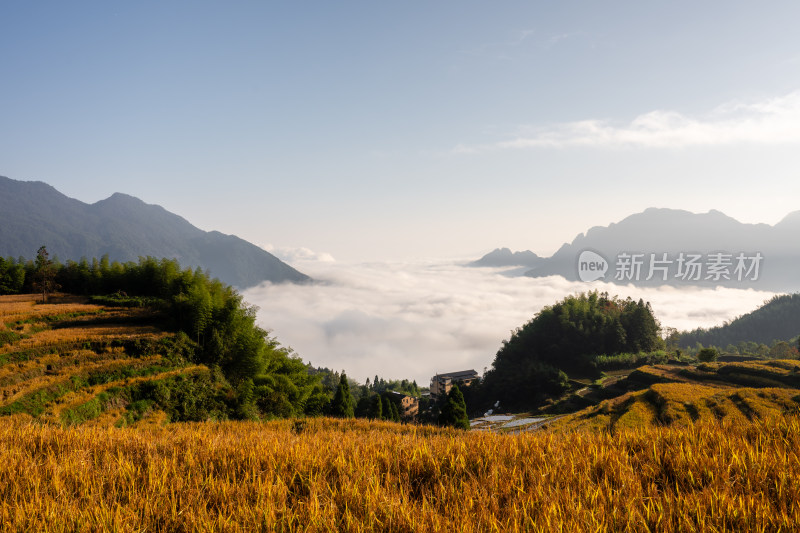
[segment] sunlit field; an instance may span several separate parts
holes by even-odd
[[[512,435],[447,430],[383,423],[321,419],[295,421],[180,424],[134,429],[53,426],[33,423],[18,416],[0,422],[0,497],[4,530],[71,531],[113,530],[124,531],[559,531],[791,531],[800,521],[800,422],[795,418],[749,423],[622,431],[618,433],[546,432]]]

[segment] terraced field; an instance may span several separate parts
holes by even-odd
[[[52,297],[47,305],[39,303],[36,295],[13,296],[0,296],[0,415],[20,414],[52,422],[70,423],[87,422],[120,425],[132,424],[145,419],[164,419],[166,415],[151,404],[132,405],[131,392],[146,384],[153,386],[166,380],[189,379],[196,375],[209,372],[207,368],[190,364],[170,351],[171,335],[158,327],[159,316],[151,309],[115,307],[91,304],[85,299],[69,296]]]
[[[612,396],[596,405],[559,419],[551,427],[605,429],[638,428],[657,425],[688,425],[694,422],[712,420],[755,421],[800,411],[800,360],[766,360],[737,363],[708,363],[695,366],[675,366],[661,365],[640,367],[629,374],[626,378],[615,381],[607,391],[600,390],[597,394]]]

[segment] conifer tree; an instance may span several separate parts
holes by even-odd
[[[391,420],[392,420],[396,422],[400,422],[402,420],[401,419],[398,408],[395,402],[390,400],[389,402],[391,410]]]
[[[380,420],[383,418],[382,401],[380,395],[376,395],[371,398],[371,405],[370,414],[369,418],[376,420]]]
[[[354,408],[352,395],[350,393],[349,384],[346,375],[342,373],[335,395],[331,404],[331,412],[332,416],[344,418],[354,418]]]
[[[35,266],[36,270],[34,275],[33,286],[34,290],[42,293],[42,303],[47,302],[48,295],[52,292],[56,291],[61,287],[55,282],[57,271],[53,263],[49,258],[49,255],[45,246],[41,246],[38,251]]]
[[[392,420],[391,402],[386,395],[382,395],[382,418],[385,420]]]
[[[458,386],[454,384],[450,390],[441,411],[439,418],[439,424],[445,426],[451,426],[457,428],[468,430],[470,426],[463,395]]]

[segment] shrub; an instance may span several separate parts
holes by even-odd
[[[718,351],[714,348],[702,348],[698,353],[697,357],[699,361],[704,362],[711,362],[716,360],[718,356]]]

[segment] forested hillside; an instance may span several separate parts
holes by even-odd
[[[50,403],[71,392],[85,393],[86,401],[74,407],[100,415],[107,407],[124,405],[134,409],[150,408],[168,413],[170,420],[202,420],[210,418],[230,418],[281,417],[323,413],[330,399],[317,378],[308,374],[305,364],[255,323],[255,309],[244,303],[238,292],[200,270],[182,269],[176,260],[145,258],[136,263],[110,263],[106,260],[83,263],[52,264],[43,248],[34,262],[14,263],[4,271],[4,293],[11,282],[14,292],[34,292],[38,295],[0,296],[0,370],[7,376],[0,379],[0,387],[7,385],[0,413],[25,412],[37,416],[48,411]],[[85,387],[115,384],[114,393],[88,394]],[[164,376],[156,380],[144,379],[118,387],[120,380],[153,374]],[[82,419],[84,415],[64,415],[65,420]],[[50,375],[46,383],[35,380]]]
[[[768,345],[776,341],[787,341],[800,335],[800,294],[788,294],[774,297],[759,308],[722,325],[708,329],[699,328],[680,335],[679,344],[683,347],[691,347],[699,343],[705,346],[711,345],[721,347],[747,342],[762,343]]]
[[[599,375],[598,363],[601,358],[626,353],[652,352],[663,347],[663,340],[659,337],[660,327],[648,302],[630,300],[621,300],[606,293],[592,292],[569,297],[543,309],[530,321],[515,331],[509,340],[504,341],[482,383],[480,393],[488,402],[498,400],[507,408],[529,408],[536,405],[549,395],[556,395],[567,389],[569,377],[582,377]]]

